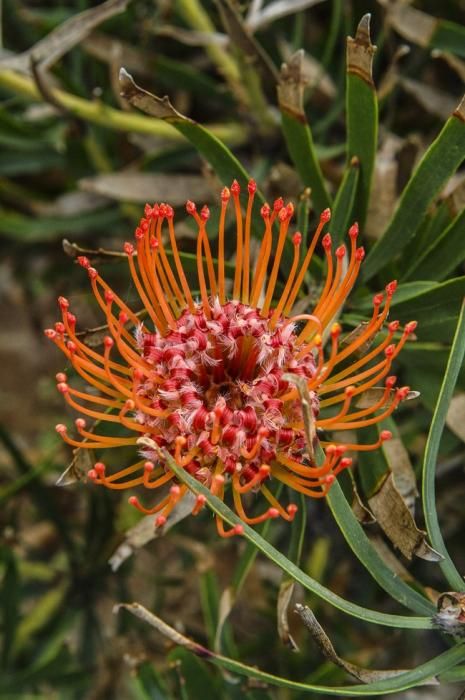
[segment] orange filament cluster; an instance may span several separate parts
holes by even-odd
[[[142,512],[156,514],[156,527],[161,527],[188,490],[179,483],[163,457],[164,449],[182,467],[222,500],[229,490],[235,510],[244,523],[255,524],[270,518],[293,519],[297,508],[293,502],[284,508],[269,488],[275,479],[312,498],[324,497],[339,473],[353,462],[345,453],[377,449],[392,434],[383,430],[376,444],[321,442],[326,457],[321,465],[313,463],[313,447],[306,444],[304,418],[299,393],[289,374],[304,380],[311,401],[310,412],[316,431],[354,431],[386,419],[408,395],[408,387],[398,388],[390,367],[417,324],[411,321],[401,329],[398,321],[387,321],[396,283],[387,284],[384,294],[374,295],[372,316],[359,332],[341,340],[341,327],[335,320],[356,281],[365,254],[357,245],[358,225],[349,228],[349,245],[332,249],[331,235],[322,231],[330,219],[330,211],[325,209],[305,254],[301,255],[302,236],[299,232],[289,233],[294,208],[280,199],[261,208],[263,230],[256,262],[251,264],[252,215],[256,186],[251,180],[244,215],[237,181],[222,191],[218,234],[214,257],[207,229],[210,211],[189,201],[185,207],[198,224],[196,281],[185,273],[174,230],[174,210],[167,204],[146,205],[145,214],[135,232],[135,243],[124,243],[131,277],[147,315],[145,322],[112,290],[85,256],[77,260],[87,272],[96,299],[109,325],[101,353],[81,341],[67,299],[60,297],[61,320],[44,333],[58,346],[89,389],[71,387],[65,373],[57,374],[57,387],[70,407],[81,415],[75,421],[77,436],[72,437],[63,423],[55,429],[69,445],[99,451],[132,445],[139,459],[126,468],[110,473],[99,457],[88,477],[95,483],[111,489],[159,489],[163,494],[155,506],[146,508],[134,494],[129,501]],[[314,252],[321,244],[328,268],[320,297],[309,313],[292,314]],[[230,281],[225,272],[228,207],[233,209],[236,232],[235,271]],[[259,491],[268,503],[266,511],[250,517],[245,510]],[[289,238],[293,248],[292,262],[287,272],[283,270],[282,257]],[[217,517],[218,532],[224,537],[241,533],[241,525],[226,531],[222,519]],[[358,406],[361,394],[376,388],[375,397],[366,408]],[[192,511],[195,516],[205,505],[205,497],[198,495]],[[95,423],[88,428],[86,418]]]

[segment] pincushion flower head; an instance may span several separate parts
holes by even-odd
[[[113,290],[84,256],[77,259],[87,273],[96,299],[106,318],[109,330],[100,353],[80,340],[68,300],[59,297],[62,320],[46,333],[89,387],[85,391],[69,384],[65,372],[57,375],[58,388],[70,406],[82,415],[75,420],[78,436],[72,437],[62,423],[55,429],[69,445],[97,451],[98,460],[88,476],[94,483],[112,489],[161,490],[155,504],[145,507],[135,494],[128,500],[144,513],[156,513],[156,525],[160,527],[187,491],[167,464],[166,453],[221,499],[228,493],[240,518],[251,525],[276,516],[291,521],[297,509],[296,504],[281,505],[271,489],[276,480],[312,498],[324,497],[338,473],[352,463],[343,453],[378,448],[391,434],[383,430],[376,444],[321,442],[326,458],[317,464],[308,438],[310,420],[313,438],[320,432],[337,431],[337,435],[375,424],[391,414],[408,393],[408,387],[396,388],[396,377],[390,375],[391,364],[416,326],[413,321],[400,330],[398,321],[387,322],[395,281],[374,297],[371,318],[341,343],[341,326],[334,321],[356,281],[365,254],[357,244],[358,228],[355,223],[348,232],[348,250],[343,244],[333,251],[330,233],[323,233],[331,212],[325,209],[307,250],[301,252],[302,234],[289,232],[294,207],[279,200],[261,207],[262,231],[252,231],[255,181],[249,181],[245,213],[241,208],[239,183],[222,190],[218,229],[214,249],[208,231],[209,210],[188,202],[186,208],[198,226],[196,255],[197,279],[188,279],[176,241],[173,208],[167,204],[146,205],[145,214],[135,232],[135,243],[124,243],[130,274],[145,312],[144,320]],[[316,246],[321,246],[326,260],[326,275],[318,301],[308,313],[297,313],[294,308]],[[228,208],[233,210],[236,231],[233,280],[226,277],[225,254]],[[111,470],[111,450],[125,446],[134,446],[134,463],[119,471]],[[259,516],[250,517],[245,510],[259,491],[267,504]],[[380,385],[384,387],[368,407],[356,407],[361,394]],[[293,246],[293,261],[284,269],[283,252],[289,236]],[[241,525],[226,531],[223,521],[217,516],[218,532],[223,536],[242,532]],[[251,234],[259,239],[259,249],[252,265]],[[198,495],[192,513],[197,514],[206,499]],[[306,396],[306,424],[298,383]],[[114,423],[127,432],[124,436],[114,432]]]

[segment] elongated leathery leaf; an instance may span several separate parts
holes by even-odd
[[[215,653],[204,646],[183,635],[146,609],[138,603],[117,605],[118,610],[122,608],[128,611],[154,628],[161,634],[179,647],[186,649],[193,654],[216,665],[242,675],[276,686],[304,692],[312,692],[332,696],[336,693],[338,697],[355,696],[369,696],[385,694],[417,686],[423,682],[448,671],[458,665],[465,657],[465,648],[462,642],[452,648],[409,671],[399,671],[399,674],[376,682],[361,685],[343,686],[324,686],[299,682],[280,677]]]
[[[162,451],[162,458],[181,481],[186,484],[193,493],[205,496],[206,502],[210,508],[232,526],[242,525],[244,537],[251,542],[272,561],[304,587],[346,613],[368,622],[401,628],[418,629],[429,629],[432,623],[429,617],[414,617],[381,613],[347,601],[313,579],[302,571],[292,562],[260,536],[255,530],[243,523],[237,515],[221,500],[215,496],[202,484],[180,467],[176,463],[168,452]],[[396,576],[389,572],[394,581]]]
[[[441,532],[435,502],[435,482],[436,464],[447,413],[465,353],[465,302],[463,302],[447,366],[430,429],[424,455],[422,490],[424,513],[427,530],[433,546],[444,556],[444,561],[440,565],[450,585],[457,591],[465,591],[465,584],[463,578],[457,570],[448,553]]]
[[[347,37],[347,70],[346,93],[347,128],[347,154],[349,161],[354,157],[358,158],[360,166],[360,174],[355,203],[356,216],[363,226],[367,210],[377,146],[378,120],[378,108],[375,88],[372,77],[372,69],[373,57],[376,47],[372,45],[370,37],[370,14],[365,14],[358,25],[355,38]]]
[[[459,106],[448,120],[439,135],[426,152],[414,172],[404,191],[390,224],[382,237],[374,246],[368,255],[363,268],[362,275],[364,279],[369,279],[385,266],[390,260],[400,253],[418,229],[428,208],[447,181],[465,158],[465,98],[463,98]]]
[[[332,210],[331,229],[333,240],[336,242],[343,240],[349,227],[352,222],[355,197],[359,180],[360,172],[360,164],[358,159],[354,155],[345,172],[337,193]]]
[[[426,279],[424,280],[434,279],[439,280],[443,279],[465,259],[465,238],[464,234],[465,224],[465,209],[463,209],[437,239],[424,252],[417,260],[406,276],[408,278]]]
[[[297,51],[286,64],[283,64],[278,85],[278,99],[282,117],[282,128],[291,158],[305,187],[310,187],[312,191],[312,196],[316,210],[320,212],[331,205],[330,198],[327,192],[322,173],[316,155],[311,131],[307,121],[303,105],[303,99],[304,81],[302,73],[303,51]]]

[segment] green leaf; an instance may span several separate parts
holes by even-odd
[[[178,662],[180,666],[179,671],[181,678],[181,682],[184,686],[186,696],[191,700],[197,700],[201,698],[213,698],[218,697],[218,679],[213,677],[209,670],[205,666],[200,659],[186,649],[179,647],[169,654],[169,660]]]
[[[460,277],[436,285],[430,289],[411,297],[406,301],[398,301],[395,294],[393,298],[391,317],[399,319],[402,324],[412,320],[418,320],[416,334],[421,341],[433,341],[442,342],[451,337],[455,328],[460,310],[462,300],[465,295],[465,277]]]
[[[433,547],[444,556],[444,561],[440,565],[447,580],[455,591],[465,591],[465,582],[452,561],[447,551],[440,528],[435,500],[435,482],[436,464],[447,413],[461,367],[465,353],[465,303],[463,303],[450,353],[449,358],[427,441],[424,457],[423,468],[422,493],[424,513],[427,530]]]
[[[381,613],[347,601],[319,583],[303,572],[292,562],[260,536],[256,531],[241,521],[239,517],[228,508],[225,503],[215,496],[202,484],[184,470],[178,466],[169,453],[163,451],[163,458],[171,469],[182,482],[186,484],[193,493],[204,495],[207,503],[212,510],[232,526],[239,525],[243,526],[244,537],[251,542],[272,561],[304,587],[317,595],[343,612],[368,622],[389,626],[413,629],[429,629],[432,621],[427,617],[413,617]],[[395,581],[395,576],[390,572],[391,577]]]
[[[356,216],[363,227],[366,215],[371,188],[371,184],[377,146],[378,128],[378,106],[375,88],[372,77],[372,69],[373,57],[376,48],[372,45],[370,37],[370,15],[366,14],[361,20],[357,28],[355,39],[348,37],[347,42],[346,112],[347,116],[347,155],[349,162],[355,157],[359,161],[360,173],[355,204]]]
[[[422,254],[418,255],[419,251],[417,251],[417,257],[413,265],[408,271],[404,277],[408,279],[414,276],[418,279],[430,279],[441,280],[445,278],[448,274],[459,266],[465,258],[465,236],[463,235],[465,224],[465,209],[463,209],[427,249]]]
[[[120,220],[120,214],[117,207],[67,217],[42,217],[34,219],[12,211],[0,210],[0,233],[13,240],[23,242],[51,241],[64,237],[89,235],[89,231],[97,229],[106,229],[111,230]]]
[[[416,168],[403,193],[393,217],[384,234],[373,247],[367,257],[363,267],[362,279],[369,280],[391,260],[400,253],[417,231],[429,207],[450,177],[456,170],[464,159],[465,149],[465,98],[454,113],[448,120],[438,136],[428,149]]]
[[[15,555],[11,549],[3,546],[0,551],[0,560],[2,564],[2,584],[0,592],[0,600],[2,623],[2,643],[1,664],[3,668],[7,667],[14,647],[17,631],[19,619],[19,602],[20,598],[18,569]]]
[[[358,158],[353,157],[345,171],[332,208],[331,225],[331,230],[333,239],[336,243],[342,240],[345,236],[349,227],[353,220],[353,212],[355,199],[360,173],[360,164]]]
[[[430,40],[429,45],[432,48],[438,49],[450,52],[460,56],[465,57],[465,27],[459,24],[442,19],[437,22],[436,28]]]
[[[328,504],[343,535],[354,553],[380,586],[399,602],[417,612],[432,616],[435,607],[426,599],[400,579],[397,575],[392,572],[374,548],[358,522],[337,481],[336,481],[331,488],[327,497]]]

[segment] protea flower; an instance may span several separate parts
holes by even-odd
[[[231,187],[222,190],[216,255],[214,259],[207,230],[208,207],[198,212],[194,203],[188,202],[185,209],[197,221],[197,282],[187,278],[176,241],[173,208],[167,204],[148,206],[135,232],[135,243],[123,244],[131,275],[147,316],[144,321],[112,290],[85,256],[77,260],[87,271],[96,300],[105,314],[108,330],[101,353],[83,343],[76,334],[76,320],[65,297],[59,298],[62,320],[46,332],[89,386],[87,392],[70,386],[64,373],[57,374],[58,388],[70,406],[84,416],[74,421],[81,440],[71,437],[62,423],[55,429],[69,445],[98,451],[131,445],[139,456],[131,466],[109,474],[105,463],[98,460],[88,477],[95,483],[111,489],[162,489],[163,495],[153,507],[145,508],[134,494],[129,500],[143,513],[157,513],[156,526],[163,526],[169,513],[186,492],[162,457],[166,449],[177,463],[222,499],[229,488],[238,517],[251,525],[276,516],[292,521],[297,508],[292,502],[284,508],[269,488],[275,479],[312,498],[324,497],[338,473],[353,463],[344,452],[377,449],[391,434],[384,430],[374,445],[320,441],[326,455],[323,464],[316,464],[308,437],[310,419],[313,440],[319,431],[354,431],[387,418],[407,395],[408,387],[396,388],[396,377],[389,375],[391,365],[417,324],[410,322],[400,331],[398,321],[391,321],[379,341],[397,283],[388,284],[384,293],[374,296],[372,318],[340,344],[341,326],[334,321],[357,279],[365,250],[357,246],[358,224],[349,229],[350,250],[341,244],[333,253],[330,233],[324,235],[321,242],[326,260],[326,278],[317,303],[308,314],[293,311],[312,256],[331,214],[325,209],[306,253],[301,255],[301,233],[292,234],[293,260],[290,269],[282,270],[282,257],[294,208],[280,199],[261,208],[264,230],[255,264],[251,265],[251,236],[255,181],[248,182],[248,200],[244,217],[239,200],[240,186],[235,180]],[[225,279],[225,231],[227,210],[232,196],[236,227],[235,278]],[[262,515],[248,517],[244,503],[250,493],[261,493],[268,504]],[[385,384],[368,407],[356,407],[362,393]],[[304,425],[303,405],[293,377],[305,387],[307,417]],[[217,516],[217,529],[222,536],[241,533],[241,525],[227,531]],[[114,423],[129,433],[123,437],[108,429]],[[197,514],[206,500],[198,495],[192,513]],[[86,417],[98,422],[93,428],[87,427]],[[280,271],[283,282],[275,295]]]

